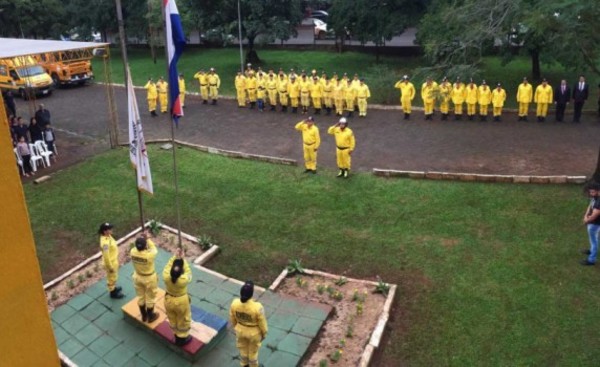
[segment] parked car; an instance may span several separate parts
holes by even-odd
[[[326,11],[320,10],[316,10],[311,12],[311,18],[313,18],[321,20],[326,23],[329,17],[329,15]]]
[[[327,28],[327,24],[321,20],[320,19],[312,18],[306,18],[302,21],[301,25],[313,25],[314,27],[314,37],[320,39],[324,39],[326,36],[328,31]]]

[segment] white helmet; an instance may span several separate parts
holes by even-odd
[[[343,118],[340,118],[339,123],[342,124],[347,124],[347,121],[345,117],[341,117]]]

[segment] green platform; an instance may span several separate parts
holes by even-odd
[[[131,278],[133,266],[129,263],[120,268],[118,282],[126,296],[123,300],[114,300],[109,297],[103,279],[52,312],[51,317],[57,344],[61,352],[81,367],[94,366],[158,366],[162,367],[181,366],[239,367],[238,353],[235,344],[235,337],[230,329],[215,348],[195,362],[190,362],[169,348],[166,341],[161,341],[149,332],[125,321],[121,308],[135,294]],[[260,350],[259,361],[266,366],[289,367],[296,366],[305,353],[331,311],[329,306],[305,302],[271,292],[261,294],[257,292],[254,296],[264,305],[270,331]],[[238,295],[240,286],[192,267],[193,281],[189,288],[192,304],[227,319],[229,303]],[[156,261],[156,268],[160,275],[171,255],[160,248]],[[164,286],[161,279],[159,286]]]

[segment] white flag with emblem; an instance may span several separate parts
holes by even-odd
[[[127,85],[128,95],[129,149],[131,162],[137,172],[137,184],[138,190],[153,194],[153,188],[150,167],[143,134],[141,121],[131,77],[130,71],[128,66],[128,81]]]

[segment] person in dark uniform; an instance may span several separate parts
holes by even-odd
[[[48,125],[51,121],[51,117],[50,112],[46,109],[45,108],[44,104],[40,104],[39,107],[38,111],[36,111],[35,116],[36,119],[41,128],[44,129],[46,125]]]
[[[572,96],[574,103],[574,115],[573,122],[578,123],[580,122],[583,106],[589,95],[589,85],[585,81],[584,75],[581,75],[578,81],[573,88]]]
[[[570,101],[571,96],[571,92],[570,88],[567,83],[567,81],[563,79],[560,85],[555,88],[554,95],[554,101],[556,106],[555,117],[555,122],[563,122],[565,110]]]
[[[28,127],[29,132],[30,136],[30,142],[35,143],[36,141],[43,140],[43,135],[41,127],[37,124],[37,120],[33,116],[30,120],[30,123]]]
[[[16,116],[16,106],[14,100],[14,96],[12,92],[13,91],[7,90],[3,95],[4,101],[6,108],[7,116],[11,115]]]

